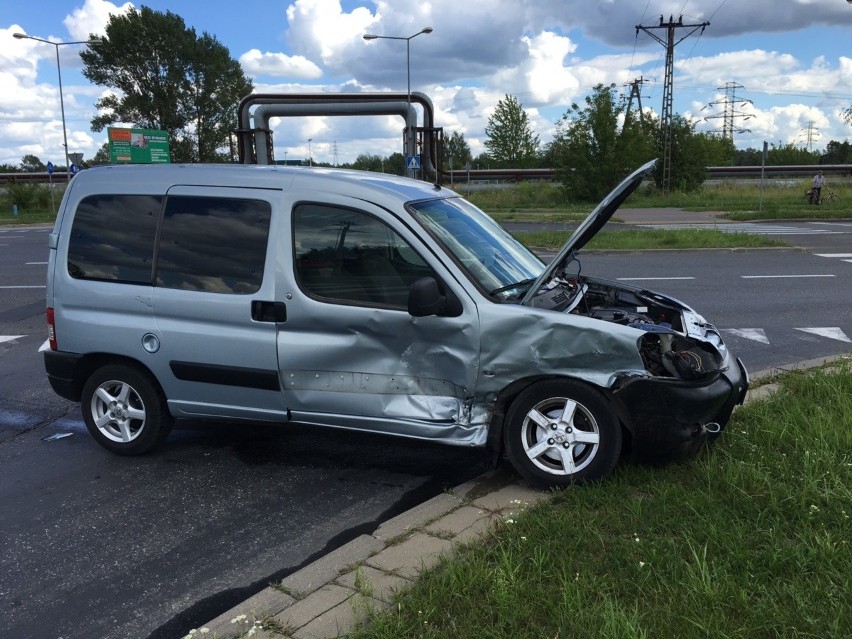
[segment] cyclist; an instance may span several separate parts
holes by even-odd
[[[819,204],[821,201],[821,190],[825,183],[825,179],[821,170],[814,177],[812,181],[812,187],[810,194],[809,202],[812,204]]]

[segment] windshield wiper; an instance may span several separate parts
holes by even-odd
[[[528,286],[535,282],[535,278],[530,278],[495,289],[490,292],[489,295],[492,296],[506,291]]]

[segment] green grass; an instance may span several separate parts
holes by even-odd
[[[407,637],[515,639],[620,638],[834,639],[852,636],[852,524],[852,370],[847,362],[839,373],[792,373],[779,378],[783,389],[775,396],[738,410],[723,437],[690,462],[659,468],[624,465],[604,483],[557,492],[551,501],[537,505],[422,576],[390,612],[378,615],[357,636],[361,639],[398,639]]]
[[[737,248],[784,247],[789,245],[782,241],[764,236],[744,233],[727,233],[714,229],[693,229],[661,230],[638,230],[601,231],[586,245],[586,249],[636,250],[649,249]],[[571,231],[514,232],[515,237],[525,245],[539,249],[557,250],[570,237]]]

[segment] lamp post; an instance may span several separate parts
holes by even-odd
[[[385,36],[373,34],[364,34],[363,40],[387,39],[394,40],[404,40],[406,43],[406,60],[407,82],[407,96],[408,112],[406,115],[406,152],[414,152],[413,135],[413,129],[408,124],[408,114],[411,110],[411,92],[410,69],[410,41],[414,38],[421,34],[429,34],[433,32],[433,27],[425,27],[418,32],[408,37],[396,36]],[[408,174],[408,169],[406,165],[406,174]]]
[[[62,85],[60,60],[59,53],[59,47],[64,45],[91,44],[100,40],[74,41],[65,42],[61,41],[55,42],[21,33],[14,33],[13,37],[17,39],[28,39],[52,45],[55,47],[58,78],[63,135],[63,141],[66,171],[66,176],[69,181],[71,177],[68,149]]]
[[[312,138],[308,138],[309,154],[309,166],[313,167],[312,166],[312,157],[311,146]]]

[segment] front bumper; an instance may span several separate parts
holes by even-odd
[[[631,458],[635,461],[645,463],[663,463],[692,455],[713,433],[713,424],[717,424],[721,430],[725,427],[735,406],[743,403],[749,384],[748,372],[738,358],[736,365],[705,380],[688,381],[665,378],[638,378],[630,380],[613,392],[617,413],[632,436]]]

